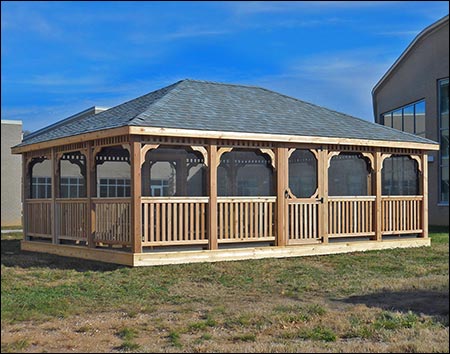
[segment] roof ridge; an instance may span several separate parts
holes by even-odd
[[[148,93],[133,99],[122,103],[116,106],[115,107],[126,104],[150,95],[164,90],[168,91],[166,92],[160,97],[150,104],[150,106],[152,106],[163,98],[170,92],[178,85],[184,81],[185,80],[180,80],[176,82],[167,86],[165,86],[161,88]],[[141,112],[128,120],[128,123],[132,122],[135,118],[139,116],[142,112]]]
[[[181,81],[188,81],[198,83],[203,83],[219,85],[224,86],[230,86],[241,87],[250,88],[265,89],[259,86],[243,84],[237,84],[222,82],[213,81],[205,80],[199,80],[187,78]]]
[[[175,89],[180,86],[189,79],[183,79],[173,84],[160,89],[161,90],[171,88],[157,99],[144,111],[139,113],[133,117],[128,120],[128,125],[138,125],[138,121],[145,119],[145,115],[146,117],[150,114],[146,112],[153,110],[155,113],[162,109],[163,107],[162,103],[170,98],[169,97],[175,93]]]
[[[326,110],[332,112],[347,116],[351,118],[358,119],[367,122],[372,123],[365,119],[357,117],[341,112],[313,103],[299,99],[295,97],[280,93],[263,87],[253,85],[237,84],[218,82],[203,80],[197,80],[188,78],[181,81],[189,81],[199,83],[204,83],[220,85],[229,86],[233,86],[249,88],[253,88],[263,90],[272,93],[306,104]]]

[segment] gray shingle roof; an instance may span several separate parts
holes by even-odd
[[[334,111],[259,87],[189,80],[181,81],[96,114],[55,126],[50,126],[26,137],[20,146],[101,130],[125,126],[134,126],[191,129],[193,130],[275,134],[343,138],[423,143],[429,144],[436,142]]]

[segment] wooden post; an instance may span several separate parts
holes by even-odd
[[[286,246],[287,242],[286,213],[287,206],[286,199],[286,194],[288,187],[288,167],[287,148],[283,147],[276,147],[276,192],[277,200],[276,219],[276,246]]]
[[[328,243],[328,157],[328,148],[323,148],[319,151],[318,170],[318,198],[322,201],[319,205],[319,223],[318,227],[319,233],[319,237],[322,237],[322,243]]]
[[[132,135],[130,145],[131,173],[131,224],[132,246],[132,253],[142,253],[142,226],[141,197],[142,193],[141,186],[141,142],[135,137]]]
[[[188,172],[187,167],[186,158],[184,155],[180,158],[178,158],[177,157],[175,169],[176,167],[176,195],[181,196],[186,196],[187,194],[187,186]]]
[[[51,214],[52,218],[52,243],[57,245],[58,241],[57,228],[58,222],[58,218],[56,204],[56,200],[58,192],[59,180],[58,175],[59,177],[59,164],[58,157],[54,148],[51,151],[52,180],[51,197],[52,201],[51,206],[52,210]]]
[[[27,162],[26,153],[22,153],[22,194],[21,198],[22,202],[22,222],[23,236],[24,240],[28,240],[30,238],[26,235],[28,234],[27,225],[27,208],[26,201],[29,197],[28,193],[29,189],[28,166]]]
[[[217,146],[215,140],[209,144],[208,149],[208,161],[209,159],[208,178],[209,201],[208,208],[208,249],[213,250],[218,248],[217,233],[217,170],[218,166],[217,155]]]
[[[375,206],[373,212],[373,220],[374,226],[373,226],[375,233],[375,241],[382,241],[382,218],[384,217],[382,214],[382,168],[383,162],[381,153],[378,149],[375,153],[374,174],[374,181],[373,181],[375,200]]]
[[[423,197],[422,206],[422,232],[421,237],[426,238],[428,237],[428,156],[425,152],[422,156],[422,169],[421,188]]]
[[[88,217],[87,224],[87,237],[88,247],[95,248],[95,243],[94,243],[96,223],[95,206],[92,200],[93,195],[95,195],[96,191],[96,173],[95,158],[92,147],[92,142],[89,142],[87,147],[86,162],[86,184],[87,208],[88,211],[87,216]]]

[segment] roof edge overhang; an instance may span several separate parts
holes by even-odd
[[[148,135],[172,137],[219,139],[262,141],[284,143],[328,144],[379,147],[402,148],[408,149],[431,150],[439,150],[439,144],[435,143],[424,143],[400,141],[376,140],[365,139],[307,136],[259,133],[228,132],[222,131],[194,130],[174,128],[148,127],[134,126],[121,127],[86,133],[73,136],[20,146],[16,146],[11,148],[12,153],[17,154],[79,142],[87,141],[96,139],[121,135]]]
[[[173,128],[148,127],[130,126],[130,134],[137,135],[153,135],[160,136],[181,137],[200,138],[240,140],[262,141],[284,143],[330,144],[335,145],[345,145],[401,148],[427,150],[439,150],[439,145],[436,143],[424,143],[412,142],[390,141],[364,139],[308,136],[278,134],[256,133],[233,132],[200,130],[193,130]]]
[[[97,139],[129,134],[129,126],[107,129],[90,132],[79,134],[61,138],[23,145],[18,145],[11,148],[11,152],[14,154],[21,154],[27,152],[50,148],[69,144],[76,143],[93,140]]]

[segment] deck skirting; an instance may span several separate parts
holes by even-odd
[[[431,246],[431,238],[409,238],[405,239],[378,241],[370,241],[340,242],[324,244],[300,245],[280,247],[251,247],[227,249],[191,251],[132,253],[120,251],[87,248],[78,246],[66,245],[58,245],[28,241],[21,241],[21,249],[25,251],[48,253],[57,255],[132,266],[152,266],[174,264],[229,261],[270,258],[280,258],[323,255],[400,248]]]

